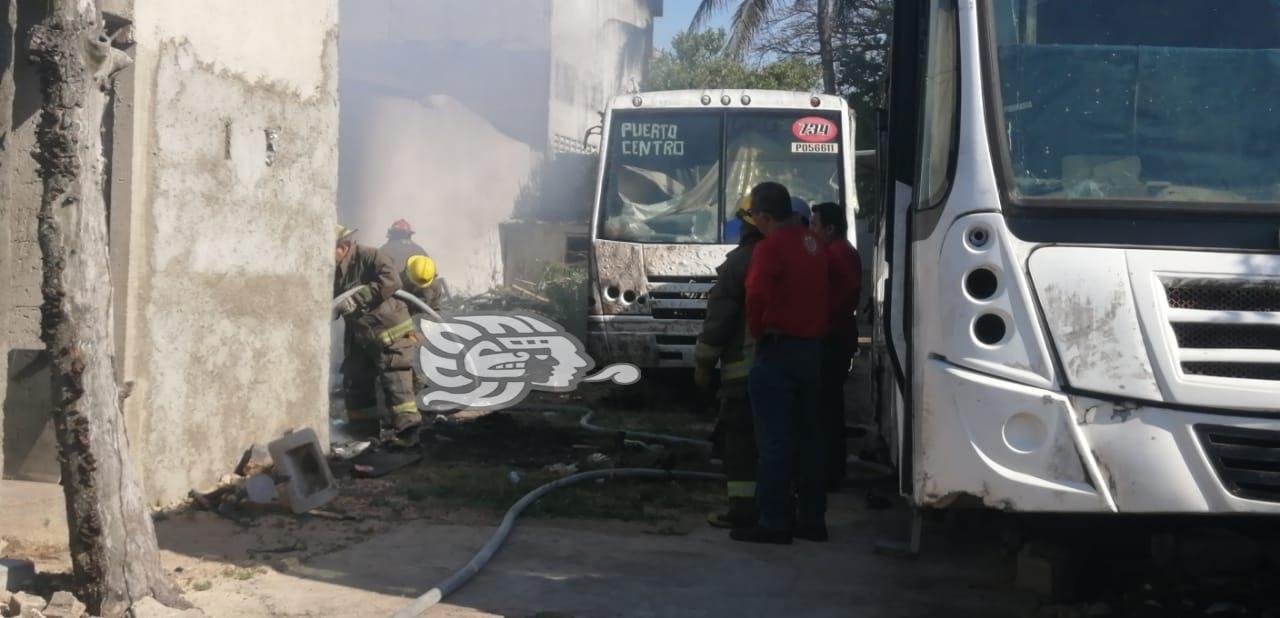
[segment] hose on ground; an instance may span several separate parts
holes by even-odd
[[[508,509],[495,533],[490,539],[468,563],[402,609],[394,614],[391,618],[417,618],[444,598],[462,587],[488,563],[505,542],[521,513],[529,506],[546,495],[560,488],[597,479],[634,478],[665,480],[692,480],[722,482],[726,478],[721,474],[687,471],[638,468],[621,468],[577,473],[545,484],[528,493]]]

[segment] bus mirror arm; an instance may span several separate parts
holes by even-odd
[[[597,125],[588,129],[584,135],[582,142],[583,150],[591,148],[590,147],[589,141],[592,135],[602,135],[603,129],[603,125]]]

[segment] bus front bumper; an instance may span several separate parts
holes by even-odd
[[[589,315],[587,350],[600,366],[615,363],[630,363],[643,368],[693,368],[693,352],[702,324],[702,320],[658,319],[648,316],[615,316]]]
[[[1029,386],[962,368],[936,358],[923,367],[913,454],[914,501],[924,506],[947,506],[964,495],[979,498],[987,506],[1014,511],[1041,512],[1103,512],[1185,514],[1280,514],[1280,414],[1267,416],[1194,409],[1185,410],[1057,392]]]

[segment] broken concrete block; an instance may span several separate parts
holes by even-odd
[[[26,586],[35,579],[35,570],[32,561],[3,558],[0,562],[0,590],[16,591]]]
[[[270,471],[273,464],[273,459],[271,453],[268,448],[260,444],[254,444],[244,453],[240,461],[235,469],[235,474],[246,477]]]
[[[84,618],[87,607],[69,592],[63,591],[59,591],[54,593],[48,604],[42,611],[46,618]]]
[[[28,611],[33,611],[38,612],[46,607],[47,601],[39,596],[23,592],[19,592],[13,595],[9,605],[10,610],[9,615],[16,616],[26,616]]]
[[[288,479],[280,487],[279,492],[283,501],[296,513],[303,513],[322,506],[337,497],[337,490],[334,480],[315,432],[309,428],[291,433],[267,446],[274,462],[274,475]]]
[[[249,502],[257,504],[271,504],[276,502],[277,494],[277,488],[275,482],[271,477],[264,474],[256,474],[246,479],[243,485],[246,496]]]

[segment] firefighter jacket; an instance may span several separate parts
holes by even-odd
[[[419,286],[411,281],[406,271],[402,271],[401,276],[402,289],[420,299],[432,309],[439,312],[444,300],[448,298],[447,284],[443,278],[438,276],[426,287]],[[418,313],[417,307],[409,306],[410,313]]]
[[[404,270],[410,257],[417,255],[429,256],[424,248],[408,239],[396,239],[389,240],[378,250],[388,257],[393,264],[398,273]]]
[[[745,307],[747,271],[756,245],[763,237],[755,228],[744,227],[742,237],[737,247],[731,250],[717,270],[717,280],[708,294],[707,311],[695,350],[695,364],[712,365],[718,360],[721,365],[721,380],[723,389],[745,388],[745,380],[751,368],[755,344],[747,329]]]
[[[406,305],[392,295],[401,288],[399,275],[401,270],[394,267],[391,259],[374,248],[354,245],[351,252],[335,268],[334,297],[360,286],[368,286],[368,292],[357,294],[359,309],[345,317],[348,336],[360,343],[379,342],[384,348],[413,331],[413,327]]]

